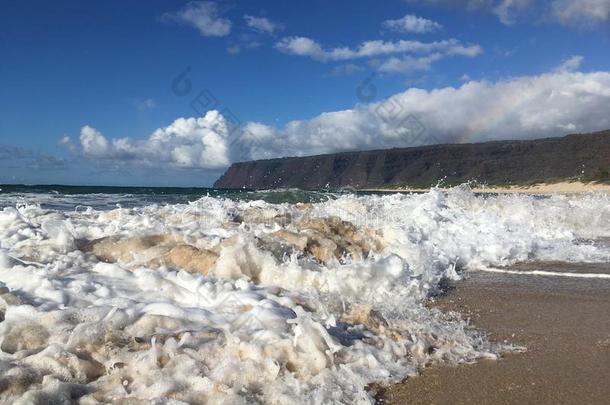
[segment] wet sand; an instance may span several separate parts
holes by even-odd
[[[610,280],[477,272],[471,272],[468,277],[445,295],[435,300],[431,305],[446,310],[457,311],[470,318],[474,326],[487,332],[492,341],[512,343],[528,347],[526,352],[507,354],[497,361],[481,361],[475,364],[452,366],[432,366],[424,370],[422,375],[381,391],[378,396],[379,403],[394,404],[610,404]],[[555,263],[546,263],[542,266],[546,270],[610,274],[610,264],[571,266]],[[522,265],[511,268],[528,271],[541,266]]]

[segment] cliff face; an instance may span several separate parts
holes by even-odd
[[[361,188],[373,188],[399,186],[426,187],[437,184],[439,180],[445,179],[445,184],[457,184],[472,180],[490,184],[513,184],[574,178],[607,180],[610,163],[610,130],[591,134],[568,135],[564,137],[522,141],[504,141],[473,144],[458,144],[438,145],[410,148],[341,153],[324,155],[263,160],[235,163],[217,180],[214,186],[218,188],[248,188],[257,189],[290,188],[313,189],[350,187]]]

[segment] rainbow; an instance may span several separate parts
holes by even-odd
[[[506,118],[525,104],[540,95],[542,92],[536,92],[528,91],[527,82],[523,85],[515,89],[507,89],[507,91],[500,99],[496,99],[491,102],[488,108],[482,111],[480,115],[476,116],[466,130],[457,137],[457,143],[470,143],[484,140],[480,136],[490,129],[496,126]]]

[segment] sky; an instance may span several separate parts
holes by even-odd
[[[175,186],[208,186],[234,161],[358,150],[509,139],[529,139],[610,129],[610,0],[379,0],[172,1],[168,0],[42,1],[0,0],[0,183]]]

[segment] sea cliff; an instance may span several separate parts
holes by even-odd
[[[561,137],[532,140],[502,141],[472,144],[450,144],[380,150],[349,152],[302,157],[290,157],[234,163],[213,185],[218,188],[240,188],[263,189],[286,188],[317,189],[351,187],[362,189],[407,187],[429,187],[441,181],[446,185],[453,185],[471,181],[492,185],[519,185],[543,182],[574,181],[574,180],[609,182],[610,156],[610,130],[587,134],[575,134]]]

